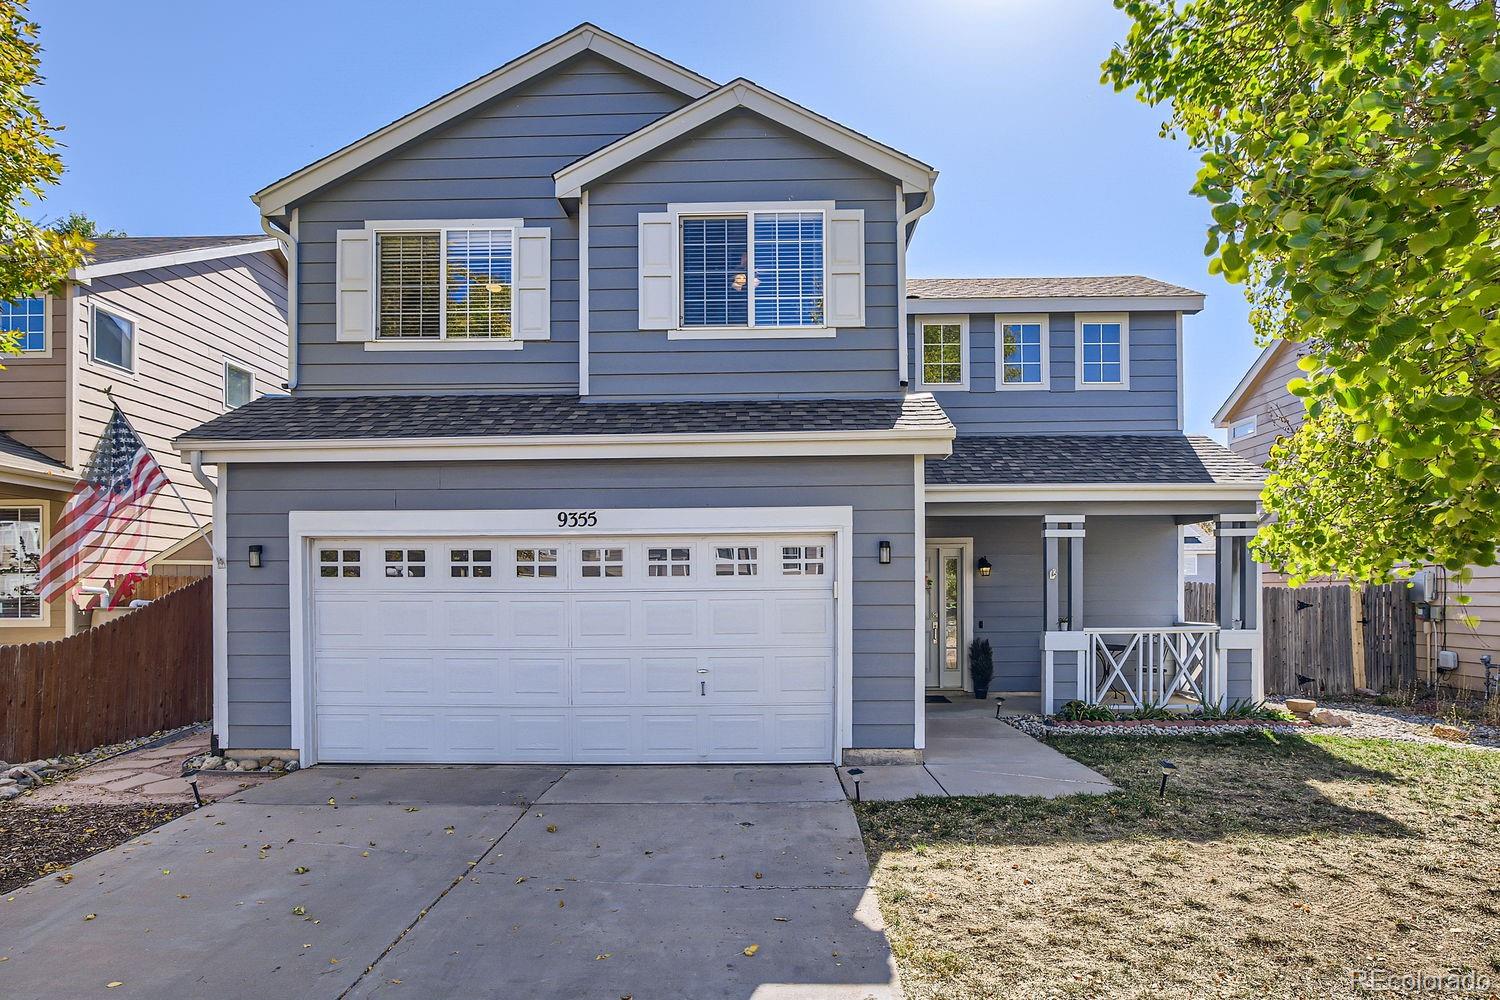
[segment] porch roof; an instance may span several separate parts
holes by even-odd
[[[1084,484],[1148,484],[1241,486],[1257,490],[1264,481],[1264,472],[1206,436],[1172,434],[1164,435],[1060,435],[956,436],[950,457],[926,460],[926,483],[933,486]]]

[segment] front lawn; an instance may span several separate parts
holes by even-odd
[[[861,804],[858,811],[891,941],[909,1000],[1061,996],[1164,997],[1367,997],[1373,994],[1355,983],[1355,971],[1382,969],[1396,975],[1466,971],[1490,985],[1466,996],[1500,994],[1500,753],[1328,736],[1260,735],[1171,739],[1063,737],[1052,745],[1109,777],[1122,792],[1054,800],[984,797]],[[1179,765],[1163,802],[1156,797],[1163,757]]]

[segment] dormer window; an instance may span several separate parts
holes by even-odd
[[[1076,318],[1078,344],[1076,376],[1079,389],[1129,389],[1129,318],[1123,314],[1078,314]]]
[[[680,239],[682,266],[682,328],[717,327],[799,327],[820,328],[824,326],[824,220],[822,211],[760,211],[720,215],[682,217]]]
[[[1044,315],[997,315],[996,320],[998,365],[996,383],[998,388],[1018,388],[1045,389],[1049,387],[1048,344],[1048,317]]]
[[[936,390],[966,390],[969,386],[969,337],[967,316],[949,317],[922,317],[917,323],[919,380],[921,388]]]

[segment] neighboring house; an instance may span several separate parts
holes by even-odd
[[[45,607],[35,595],[37,558],[111,414],[111,396],[130,420],[176,487],[158,494],[143,528],[142,562],[170,549],[212,521],[210,497],[176,454],[171,440],[186,430],[266,392],[281,391],[286,378],[286,272],[278,242],[263,236],[98,238],[88,262],[51,293],[0,305],[0,327],[17,332],[22,354],[0,356],[0,508],[0,644],[56,639],[82,626],[85,620],[60,597]],[[95,584],[131,566],[103,566]]]
[[[1485,688],[1485,670],[1479,656],[1487,655],[1500,664],[1500,566],[1471,567],[1472,579],[1462,586],[1449,580],[1441,566],[1420,573],[1417,599],[1442,609],[1436,620],[1424,620],[1427,641],[1422,648],[1431,652],[1429,670],[1437,669],[1436,655],[1443,650],[1453,653],[1456,663],[1444,666],[1445,682],[1477,690]],[[1297,344],[1277,340],[1266,346],[1213,418],[1216,426],[1225,429],[1229,448],[1249,462],[1265,464],[1276,441],[1295,432],[1305,420],[1305,406],[1287,390],[1288,381],[1302,374],[1296,363],[1304,353]],[[1286,586],[1287,578],[1267,569],[1262,577],[1267,586]],[[1455,599],[1466,594],[1471,602],[1464,606]],[[1331,577],[1316,582],[1337,582]]]
[[[1182,319],[1202,308],[1202,294],[1142,277],[906,281],[906,247],[933,200],[934,168],[742,79],[721,85],[586,24],[257,193],[267,223],[284,231],[293,262],[291,395],[255,402],[179,437],[181,450],[217,470],[215,736],[226,750],[293,749],[316,761],[824,761],[921,754],[926,694],[967,686],[967,642],[988,637],[996,650],[996,689],[1108,701],[1259,698],[1258,585],[1244,548],[1253,529],[1260,473],[1210,440],[1182,434]],[[1181,625],[1179,526],[1218,517],[1223,628]]]
[[[1193,524],[1182,528],[1182,545],[1183,579],[1185,583],[1211,583],[1216,581],[1216,542],[1210,525],[1202,524]]]

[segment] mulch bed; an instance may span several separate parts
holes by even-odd
[[[191,805],[97,805],[36,807],[11,803],[0,804],[0,893],[7,892],[51,873],[64,871],[73,864],[103,850],[114,847],[191,810]]]

